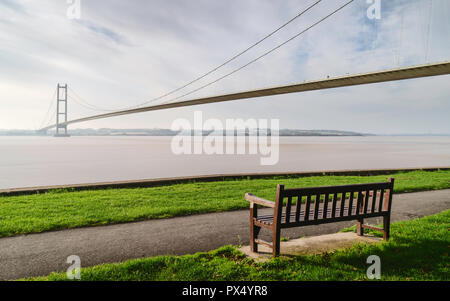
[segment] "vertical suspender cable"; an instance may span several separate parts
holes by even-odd
[[[428,22],[427,33],[426,44],[425,59],[425,63],[428,62],[429,45],[430,39],[430,35],[432,18],[433,4],[433,0],[429,0],[429,13]]]

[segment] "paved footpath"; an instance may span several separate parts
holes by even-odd
[[[174,254],[179,255],[211,250],[227,244],[249,244],[249,214],[247,209],[238,211],[216,213],[112,225],[107,226],[91,227],[26,235],[0,239],[0,280],[17,279],[23,277],[46,275],[54,271],[64,271],[70,266],[66,262],[68,255],[78,255],[81,259],[81,265],[85,267],[108,262],[118,262],[133,258],[137,258],[168,254]],[[450,190],[435,191],[403,194],[394,195],[392,217],[392,221],[406,220],[437,213],[450,208]],[[354,221],[297,228],[282,231],[282,237],[296,238],[300,237],[334,233],[345,227],[352,225]],[[373,220],[372,223],[380,223],[382,220]]]

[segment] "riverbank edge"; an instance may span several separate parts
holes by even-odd
[[[0,189],[0,196],[11,196],[33,194],[44,193],[52,190],[61,189],[65,189],[78,191],[85,190],[107,189],[130,188],[140,188],[197,182],[214,182],[230,180],[249,179],[259,179],[275,177],[301,177],[324,176],[366,176],[387,175],[398,172],[427,171],[450,170],[450,166],[445,167],[406,168],[396,169],[381,169],[359,170],[342,170],[320,171],[314,171],[294,172],[284,173],[280,172],[276,173],[252,173],[230,174],[220,174],[182,177],[160,178],[151,179],[116,181],[76,184],[45,186],[17,188]]]

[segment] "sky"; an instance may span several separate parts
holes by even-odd
[[[116,110],[141,104],[185,84],[214,68],[248,47],[318,0],[169,0],[80,0],[80,16],[74,13],[72,0],[0,0],[0,129],[36,129],[54,121],[55,91],[57,83],[69,84],[69,120],[105,112],[86,108],[78,103],[87,102],[99,109]],[[274,52],[237,73],[183,99],[187,99],[295,83],[337,76],[450,60],[450,0],[381,0],[380,18],[368,18],[367,11],[371,5],[365,0],[356,0],[344,9]],[[73,128],[169,128],[176,118],[192,119],[195,111],[202,110],[204,119],[251,118],[280,119],[280,128],[309,129],[334,129],[379,134],[450,134],[450,75],[444,76],[300,93],[142,113],[75,124]],[[347,0],[322,0],[314,8],[244,55],[198,82],[162,100],[167,101],[212,81],[241,66],[293,36],[344,4]]]

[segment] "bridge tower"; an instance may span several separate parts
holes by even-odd
[[[56,121],[56,132],[54,136],[57,137],[68,137],[71,135],[68,135],[67,130],[67,125],[65,124],[67,121],[67,84],[61,85],[63,84],[58,84],[57,87],[57,98]]]

